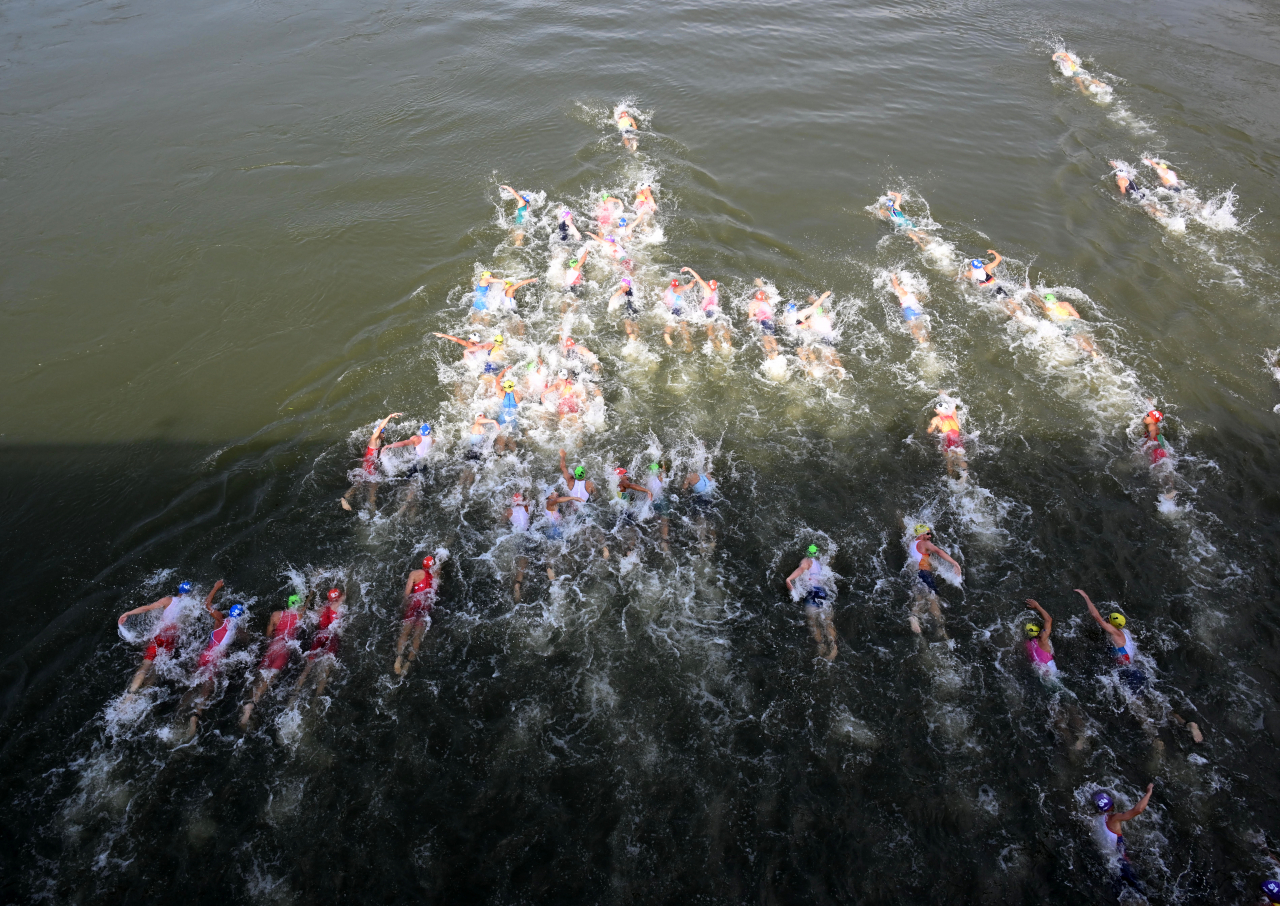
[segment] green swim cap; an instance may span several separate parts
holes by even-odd
[[[1056,296],[1052,293],[1046,293],[1043,299],[1047,302],[1056,302]]]
[[[815,544],[811,544],[808,548],[808,553],[811,555],[817,555],[819,552],[819,547]]]
[[[294,594],[289,596],[287,606],[291,609],[296,608],[301,602],[300,595]]]
[[[655,462],[650,464],[649,469],[650,471],[655,472],[660,471],[660,464]]]
[[[574,471],[574,475],[575,479],[583,479],[585,476],[585,468],[582,466],[577,466]]]

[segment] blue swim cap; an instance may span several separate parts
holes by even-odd
[[[424,437],[428,435],[432,430],[430,424],[423,424],[420,429],[419,434]]]
[[[1273,879],[1269,879],[1261,883],[1261,890],[1268,898],[1273,903],[1280,902],[1280,881]]]
[[[245,612],[245,608],[239,604],[233,604],[227,613],[230,619],[237,619],[243,616]]]
[[[980,259],[972,259],[970,263],[972,268],[977,269],[981,269],[985,267],[984,263]]]
[[[189,594],[192,590],[192,584],[188,581],[183,581],[178,587],[178,593],[184,595]]]
[[[1110,795],[1102,791],[1098,791],[1093,797],[1093,803],[1099,812],[1104,812],[1109,811],[1113,808],[1114,803]]]
[[[623,217],[619,219],[620,226],[621,225],[625,226],[627,222],[626,218],[624,217]]]

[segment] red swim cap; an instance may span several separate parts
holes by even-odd
[[[679,285],[679,280],[675,278],[673,278],[671,282],[671,287],[678,287]]]
[[[1153,409],[1148,412],[1147,415],[1148,417],[1157,422],[1161,421],[1163,419],[1163,415],[1160,411]]]
[[[627,474],[627,470],[622,467],[615,467],[615,474],[621,478]]]
[[[337,588],[331,588],[327,594],[328,601],[338,601],[342,596],[342,592]]]
[[[429,570],[434,564],[434,558],[431,556],[427,556],[423,558],[422,564],[423,568]]]

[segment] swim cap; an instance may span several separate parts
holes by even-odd
[[[494,345],[500,345],[504,343],[504,337],[500,334],[494,336],[493,341]]]
[[[755,294],[754,298],[758,300],[763,300],[767,298],[766,292],[762,289],[758,289]]]
[[[579,263],[579,259],[575,258],[568,261],[568,265],[571,269],[577,267]]]
[[[557,374],[558,379],[563,380],[567,379],[568,375],[568,371],[561,369]]]
[[[342,592],[337,588],[331,588],[327,594],[327,598],[330,602],[339,600],[342,596]]]
[[[1160,422],[1163,418],[1163,414],[1158,410],[1153,409],[1147,413],[1147,417],[1151,418],[1153,421]]]
[[[582,466],[576,466],[573,473],[575,479],[583,479],[585,476],[585,468]]]
[[[425,436],[429,435],[432,429],[430,425],[424,423],[421,427],[419,433],[421,436]]]
[[[718,282],[713,279],[708,281],[708,285],[714,290],[718,287]]]
[[[808,554],[813,555],[817,555],[819,552],[819,547],[815,544],[810,544],[807,550]]]
[[[564,345],[567,347],[571,347],[575,345],[575,341],[570,337],[566,337],[564,340]]]
[[[673,278],[670,285],[674,288],[679,286],[679,280],[675,278]]]
[[[619,219],[619,224],[623,226],[625,226],[627,222],[626,218],[624,217],[623,217]]]
[[[287,606],[290,609],[296,608],[301,602],[301,598],[298,594],[289,595]]]
[[[985,265],[981,260],[976,258],[971,260],[970,264],[973,269],[983,269]]]
[[[514,285],[515,281],[508,279],[504,279],[502,283],[506,286],[510,286]]]
[[[657,463],[651,463],[649,467],[649,471],[655,472],[660,471],[661,466]]]
[[[1114,803],[1110,795],[1102,790],[1094,794],[1092,800],[1098,811],[1103,812],[1109,811],[1113,808]]]
[[[1052,293],[1046,293],[1044,297],[1044,301],[1049,302],[1056,302],[1056,296]]]
[[[932,529],[927,525],[922,523],[914,525],[913,533],[916,538],[927,533],[931,533]]]
[[[614,471],[618,477],[625,477],[628,471],[623,467],[616,467]]]
[[[422,567],[428,571],[435,563],[433,556],[425,556],[422,562]]]
[[[509,392],[514,390],[515,386],[514,381],[508,379],[503,381],[502,385],[502,389]]]
[[[632,286],[632,281],[628,278],[623,278],[621,281],[622,285],[631,288]]]
[[[480,343],[480,335],[475,333],[474,333],[469,336],[469,341],[473,343]]]
[[[1108,620],[1109,623],[1117,628],[1123,628],[1126,624],[1126,619],[1122,614],[1113,612],[1109,615]]]
[[[484,277],[489,277],[491,276],[491,272],[489,271],[484,271],[481,276]]]
[[[1273,904],[1280,903],[1280,881],[1273,879],[1269,879],[1261,883],[1261,889],[1264,894]]]
[[[188,581],[183,581],[178,587],[178,593],[184,595],[189,594],[192,590],[192,584]]]
[[[517,491],[513,496],[513,502],[518,503],[523,502],[523,497],[522,493]]]
[[[228,611],[228,616],[232,619],[237,619],[244,615],[245,611],[244,607],[239,604],[233,604]]]
[[[1027,635],[1034,637],[1038,637],[1042,630],[1040,626],[1034,623],[1027,623],[1024,628]]]

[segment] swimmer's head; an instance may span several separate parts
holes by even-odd
[[[512,501],[517,504],[523,503],[524,498],[522,493],[517,491],[513,495]]]
[[[1273,879],[1269,879],[1261,883],[1261,890],[1271,904],[1280,904],[1280,881]]]
[[[503,381],[502,385],[502,389],[507,392],[514,391],[515,387],[515,382],[509,379]]]
[[[287,603],[287,607],[290,609],[295,609],[300,605],[302,600],[300,596],[295,594],[289,596]]]
[[[1042,629],[1038,624],[1032,623],[1027,623],[1024,627],[1026,634],[1030,637],[1035,638],[1039,636],[1042,630]]]
[[[807,549],[807,552],[810,557],[818,556],[819,552],[819,547],[815,544],[810,544]]]
[[[1121,613],[1113,612],[1108,617],[1108,621],[1112,626],[1123,629],[1126,624],[1126,619]]]
[[[1157,423],[1163,420],[1163,414],[1158,410],[1153,409],[1147,413],[1147,417]]]
[[[1114,806],[1114,802],[1111,796],[1105,791],[1099,791],[1091,798],[1096,809],[1100,812],[1110,812]]]
[[[245,608],[240,604],[233,604],[230,608],[227,615],[231,619],[240,619],[245,613]]]
[[[984,269],[985,265],[984,262],[979,259],[975,258],[976,259],[971,259],[970,264],[971,268],[975,270],[979,270]]]
[[[189,594],[192,590],[192,583],[185,581],[178,586],[178,593],[182,595]]]
[[[339,600],[343,597],[341,590],[335,587],[330,589],[327,594],[327,601],[334,602]]]
[[[765,301],[767,297],[766,291],[762,289],[758,289],[754,294],[754,298],[759,301]]]
[[[557,372],[558,379],[562,380],[566,380],[568,377],[568,373],[566,369],[562,369]]]
[[[435,561],[433,556],[428,555],[423,558],[422,563],[422,568],[425,570],[429,570],[434,566]]]
[[[948,402],[935,407],[935,412],[941,416],[951,416],[955,414],[956,410],[956,404]]]
[[[660,464],[655,462],[649,465],[649,470],[654,473],[659,472],[661,468]]]
[[[623,467],[615,467],[615,475],[621,478],[627,476],[627,470]]]
[[[562,220],[572,220],[574,215],[572,211],[566,208],[561,215]]]
[[[1057,301],[1055,294],[1051,293],[1046,293],[1043,298],[1046,303],[1052,303]]]
[[[679,285],[679,280],[673,277],[670,284],[671,288],[677,288]]]
[[[612,196],[606,192],[601,194],[601,201],[605,201],[609,200]]]
[[[428,436],[431,432],[431,428],[430,424],[424,423],[419,430],[419,435],[423,437]]]
[[[563,344],[566,349],[571,348],[575,345],[575,341],[570,337],[564,337]]]
[[[499,334],[494,336],[493,341],[494,345],[501,345],[504,343],[504,339],[503,335]]]
[[[483,271],[481,277],[483,278],[487,278],[492,276],[490,271]]]
[[[926,534],[932,534],[932,528],[926,524],[921,523],[915,525],[913,529],[913,535],[918,538]]]
[[[582,480],[585,476],[586,472],[584,466],[576,466],[573,473],[575,479]]]
[[[628,278],[623,278],[621,281],[622,286],[626,287],[628,289],[632,287],[632,281]]]
[[[482,410],[476,413],[475,417],[475,421],[479,422],[478,421],[486,417],[485,412]]]
[[[716,290],[718,287],[718,282],[713,279],[708,281],[708,285],[712,290]]]
[[[472,333],[469,337],[469,342],[478,344],[480,341],[480,335],[476,333]]]
[[[575,268],[579,265],[579,258],[573,258],[568,262],[568,266],[570,269]]]
[[[627,218],[623,217],[619,219],[619,225],[622,226],[626,226],[627,222]]]

